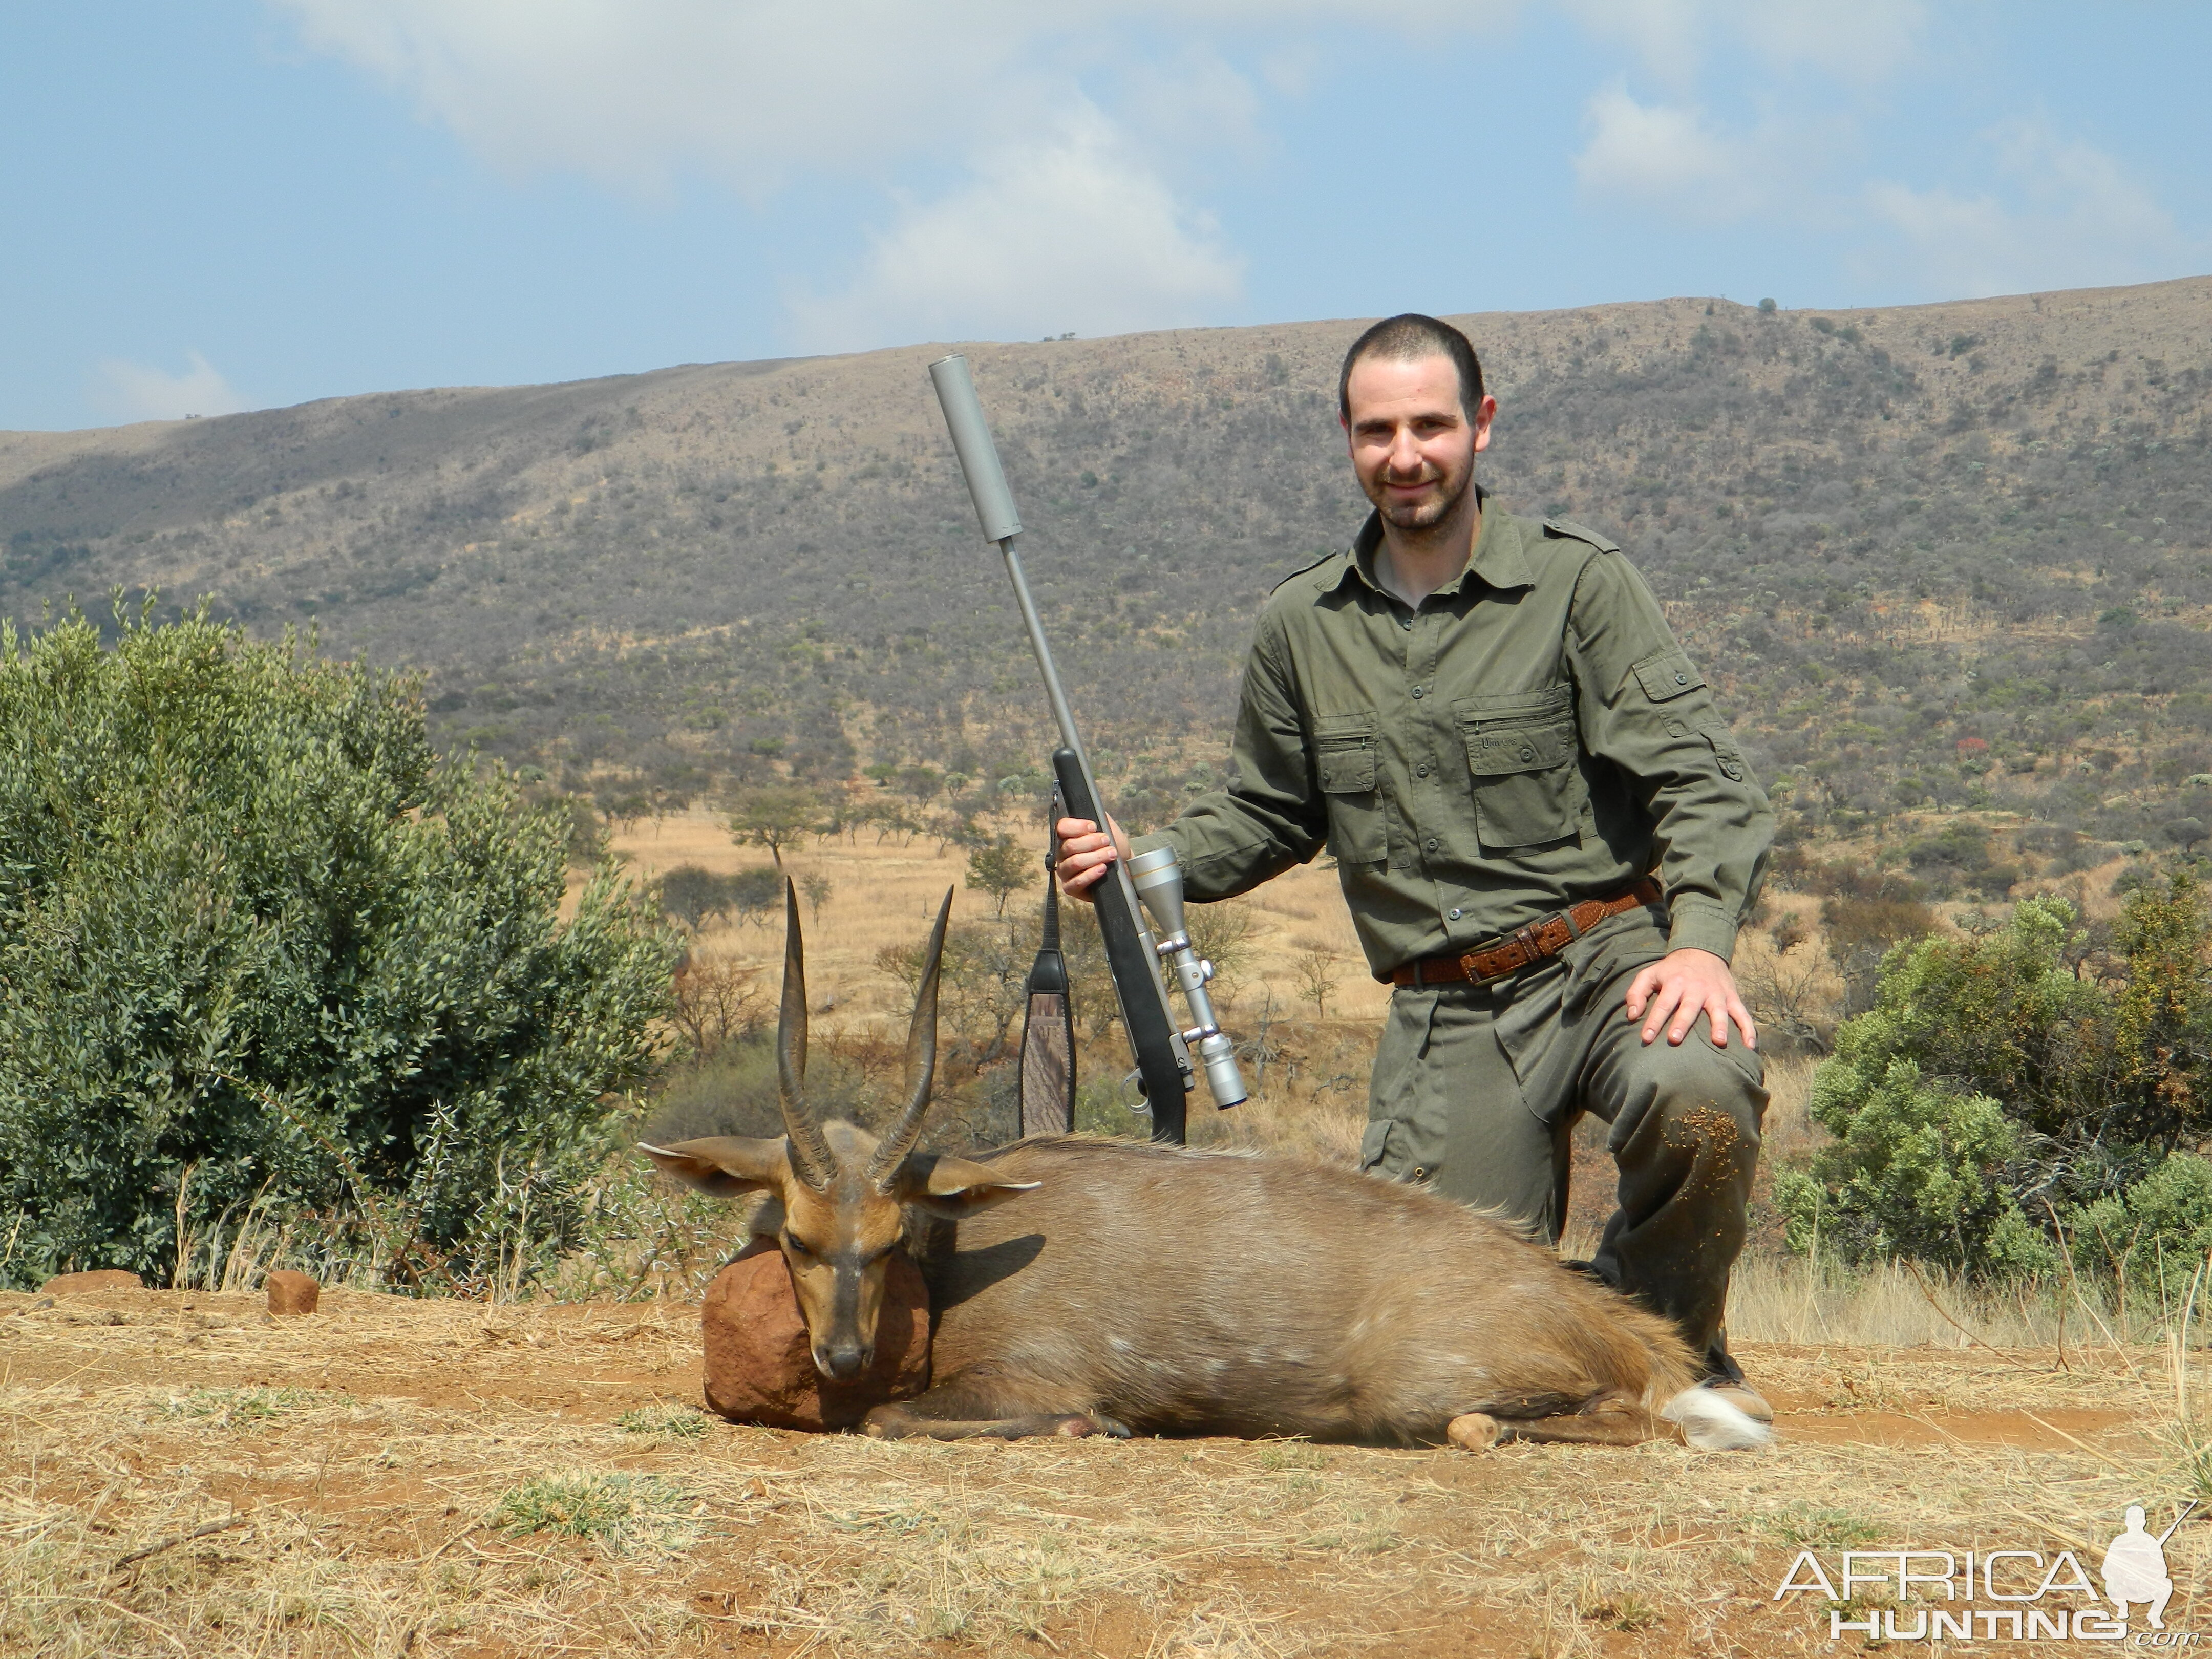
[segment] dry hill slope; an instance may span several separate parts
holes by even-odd
[[[0,612],[21,618],[118,583],[211,602],[260,632],[313,617],[327,649],[426,665],[441,730],[514,757],[691,788],[769,772],[845,776],[860,757],[1002,775],[1042,760],[1038,712],[1015,622],[958,484],[923,371],[935,345],[840,358],[691,367],[561,386],[377,394],[236,416],[75,434],[0,434]],[[1620,538],[1670,605],[1766,769],[1814,820],[1942,802],[2034,799],[2107,836],[2155,833],[2186,777],[2203,771],[2212,526],[2204,408],[2212,368],[2212,278],[1869,313],[1770,313],[1696,299],[1469,319],[1504,405],[1488,478],[1515,508],[1569,514]],[[1222,731],[1251,617],[1277,580],[1347,536],[1361,514],[1334,428],[1334,368],[1356,324],[1318,323],[969,349],[1030,527],[1030,562],[1067,665],[1124,784],[1160,810],[1191,783],[1185,738]]]

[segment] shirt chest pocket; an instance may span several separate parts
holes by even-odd
[[[1504,849],[1541,846],[1578,838],[1587,797],[1579,767],[1580,746],[1573,713],[1571,688],[1562,684],[1536,692],[1460,699],[1454,705],[1465,739],[1479,836],[1484,848]]]
[[[1385,861],[1387,843],[1378,769],[1376,716],[1369,714],[1316,718],[1314,738],[1316,776],[1328,811],[1329,851],[1342,863],[1380,863]]]

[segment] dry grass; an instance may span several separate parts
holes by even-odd
[[[878,844],[872,828],[860,830],[855,840],[815,841],[785,856],[791,874],[820,873],[831,882],[831,895],[817,919],[810,907],[805,913],[810,997],[828,1012],[817,1017],[817,1032],[900,1038],[910,1005],[905,988],[875,964],[885,946],[913,947],[924,938],[946,887],[955,888],[954,921],[988,921],[994,907],[988,895],[964,887],[965,857],[957,848],[937,855],[935,842],[922,836],[901,847],[896,836]],[[1250,966],[1242,973],[1233,1010],[1254,1022],[1271,990],[1279,1008],[1291,1009],[1300,996],[1291,957],[1308,949],[1324,949],[1341,960],[1342,975],[1330,1004],[1335,1018],[1378,1022],[1387,1007],[1389,991],[1369,976],[1334,873],[1316,864],[1286,872],[1251,901]],[[763,851],[733,846],[720,817],[703,807],[655,824],[647,820],[615,838],[614,848],[641,878],[689,862],[723,873],[767,863]],[[780,916],[770,926],[746,923],[711,927],[697,940],[701,950],[765,969],[772,982],[782,957]],[[1044,848],[1041,823],[1011,818],[995,827]],[[1038,889],[1011,900],[1009,908],[1036,903]]]
[[[2042,1355],[1804,1346],[1755,1347],[1746,1356],[1784,1409],[1781,1451],[1722,1463],[1665,1443],[1621,1451],[1513,1446],[1489,1455],[1220,1441],[932,1445],[738,1429],[684,1409],[698,1386],[693,1310],[651,1305],[500,1309],[335,1293],[328,1314],[270,1324],[245,1297],[125,1291],[62,1302],[0,1297],[0,1651],[85,1659],[91,1656],[1052,1653],[1121,1656],[1796,1653],[1825,1649],[1812,1609],[1769,1600],[1792,1554],[1807,1543],[2041,1544],[2109,1537],[2122,1507],[2197,1491],[2166,1355],[2075,1355],[2067,1372]],[[2207,1556],[2191,1528],[2168,1547],[2185,1596],[2196,1596]],[[2203,1359],[2191,1357],[2191,1399],[2212,1392]],[[2178,1598],[2168,1620],[2188,1629],[2200,1604]]]

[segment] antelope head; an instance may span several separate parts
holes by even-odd
[[[915,1153],[933,1085],[939,969],[952,894],[949,889],[930,937],[905,1050],[905,1107],[881,1140],[848,1121],[817,1122],[805,1097],[808,1016],[798,897],[787,879],[786,959],[777,1039],[779,1097],[786,1134],[776,1139],[714,1136],[641,1150],[665,1171],[713,1195],[733,1198],[760,1192],[770,1197],[754,1223],[757,1233],[774,1233],[787,1261],[817,1370],[830,1380],[852,1380],[872,1365],[889,1257],[902,1238],[908,1206],[955,1221],[1035,1187],[1006,1181],[989,1167],[965,1160]]]

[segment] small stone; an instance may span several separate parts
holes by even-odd
[[[81,1294],[104,1291],[143,1289],[143,1282],[137,1273],[126,1270],[103,1269],[64,1273],[51,1279],[42,1286],[43,1293],[58,1296]]]
[[[918,1395],[929,1381],[929,1306],[927,1285],[915,1265],[902,1252],[890,1256],[878,1330],[875,1363],[869,1371],[848,1383],[823,1378],[811,1360],[810,1340],[781,1250],[773,1238],[757,1238],[708,1285],[702,1307],[706,1402],[710,1409],[732,1421],[816,1431],[854,1427],[877,1405]]]
[[[271,1316],[300,1316],[315,1313],[319,1297],[319,1283],[309,1275],[296,1271],[282,1269],[270,1272],[266,1279],[267,1309]]]

